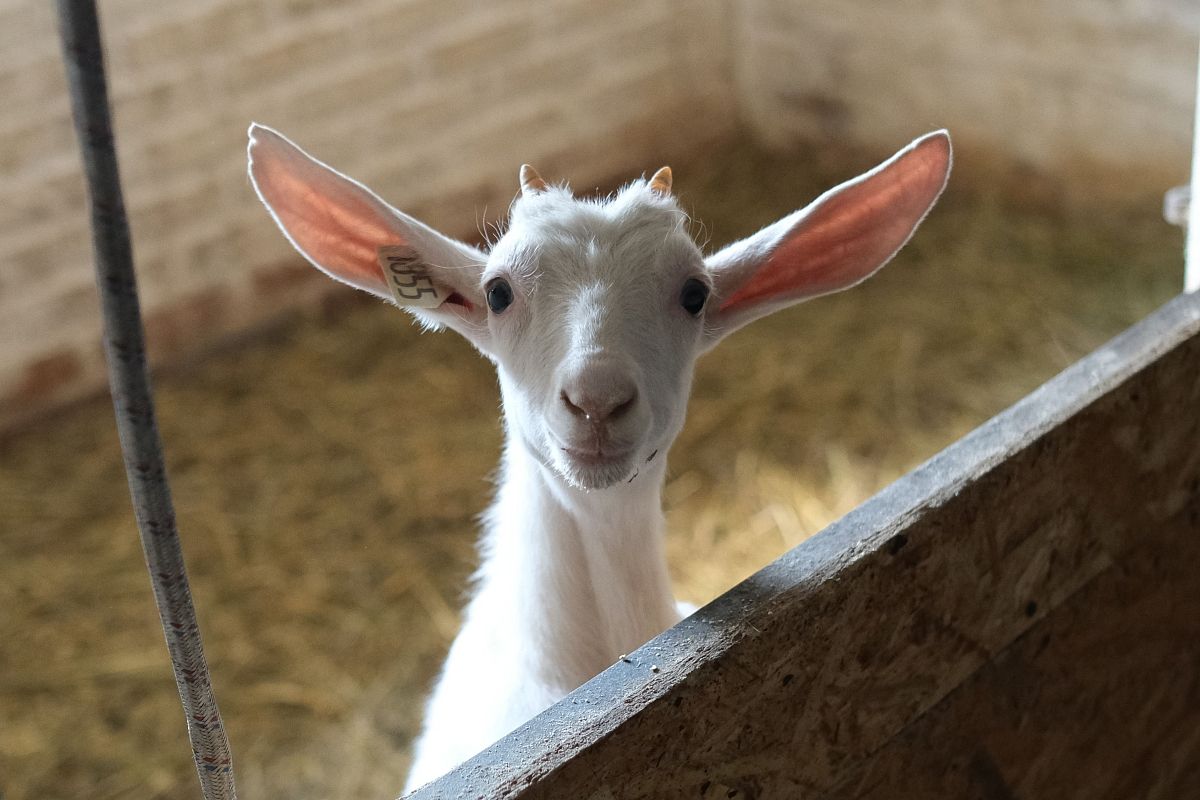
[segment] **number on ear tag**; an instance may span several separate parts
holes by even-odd
[[[427,270],[420,257],[414,249],[407,245],[389,245],[378,248],[378,261],[391,291],[398,305],[407,307],[434,308],[440,306],[445,299],[444,293],[437,288],[430,278]]]

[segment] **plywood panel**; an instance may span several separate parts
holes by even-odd
[[[1200,797],[1200,425],[1200,296],[1179,298],[820,534],[633,654],[479,757],[419,793],[420,797],[981,797]]]

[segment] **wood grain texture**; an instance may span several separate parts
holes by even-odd
[[[417,794],[421,797],[624,798],[743,797],[889,798],[894,797],[1103,798],[1200,796],[1200,312],[1200,297],[1183,295],[841,520],[613,667],[483,754]]]

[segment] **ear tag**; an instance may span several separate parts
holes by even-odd
[[[388,285],[398,305],[406,307],[416,307],[429,309],[439,307],[447,297],[434,285],[424,264],[415,250],[407,245],[389,245],[378,248],[377,258]]]

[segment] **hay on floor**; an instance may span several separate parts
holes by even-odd
[[[424,695],[454,631],[466,577],[474,565],[475,516],[487,503],[500,442],[498,394],[489,367],[453,335],[422,335],[391,308],[370,303],[330,316],[314,312],[267,337],[159,377],[161,420],[196,599],[244,796],[258,798],[392,797],[401,786]],[[701,604],[794,545],[1168,298],[1178,288],[1180,236],[1158,220],[1158,198],[1132,198],[1123,206],[1096,206],[963,161],[950,191],[911,245],[880,276],[860,288],[777,315],[734,336],[699,366],[688,426],[672,452],[666,496],[672,569],[680,596]],[[0,446],[0,794],[8,800],[62,797],[182,798],[196,793],[184,728],[135,535],[109,407],[99,399],[20,433]],[[874,156],[845,150],[816,162],[799,153],[779,156],[744,148],[723,154],[715,171],[676,164],[678,188],[715,243],[746,234],[874,162]]]

